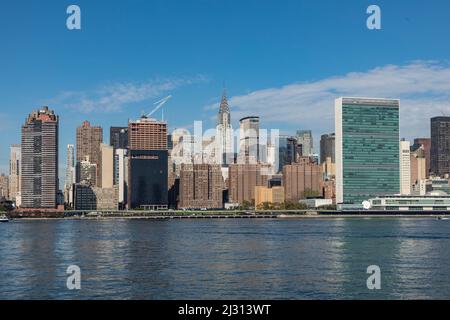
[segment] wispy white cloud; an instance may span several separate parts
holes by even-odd
[[[65,108],[85,113],[100,112],[116,112],[120,111],[129,104],[137,103],[159,97],[163,94],[180,87],[207,81],[206,77],[200,75],[192,78],[179,78],[158,80],[154,80],[142,83],[111,83],[89,91],[78,92],[72,91],[67,91],[63,92],[56,97],[49,100],[46,104],[53,105],[58,105]]]
[[[450,66],[449,62],[423,61],[415,61],[405,65],[388,65],[370,70],[366,72],[354,72],[313,82],[296,83],[277,88],[270,88],[231,98],[230,103],[234,119],[249,115],[259,115],[264,123],[288,124],[297,128],[311,128],[317,134],[334,131],[334,99],[343,96],[354,96],[392,98],[401,99],[401,127],[402,137],[429,136],[429,123],[431,117],[444,114],[450,115]],[[217,109],[217,105],[206,107],[206,109]]]

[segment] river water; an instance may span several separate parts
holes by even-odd
[[[195,220],[70,220],[14,221],[0,225],[0,299],[450,299],[450,221],[438,221],[434,219],[376,218],[343,218],[339,219],[259,220],[253,219]],[[81,271],[81,290],[69,290],[66,285],[69,265],[78,265]],[[381,273],[381,290],[367,289],[367,268],[372,265],[380,266]]]

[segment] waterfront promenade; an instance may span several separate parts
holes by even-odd
[[[353,211],[323,210],[278,210],[264,211],[260,210],[256,211],[246,210],[174,210],[150,211],[137,210],[115,211],[102,210],[86,211],[67,210],[58,212],[11,212],[7,214],[9,218],[18,219],[113,219],[117,218],[124,219],[315,219],[328,218],[377,217],[381,218],[396,217],[433,217],[450,216],[450,212],[446,211],[375,211],[371,210]]]

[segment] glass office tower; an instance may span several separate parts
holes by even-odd
[[[399,100],[354,98],[340,98],[335,101],[336,151],[336,200],[338,204],[345,204],[361,206],[362,202],[377,196],[400,194],[400,174],[399,151],[400,146],[399,129]]]
[[[168,205],[168,150],[130,150],[129,171],[129,185],[128,202],[131,209],[145,209],[150,210],[167,209]]]

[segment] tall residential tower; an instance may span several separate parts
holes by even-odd
[[[68,146],[67,144],[67,156],[66,165],[65,184],[65,190],[68,190],[75,182],[75,148],[73,144],[69,144]]]
[[[42,109],[32,112],[28,117],[22,128],[22,135],[21,152],[22,156],[21,173],[21,185],[22,193],[21,206],[24,208],[41,208],[54,209],[57,205],[58,177],[58,126],[59,120],[57,115],[47,107],[43,107]]]
[[[238,160],[239,158],[239,163],[250,163],[257,164],[260,160],[259,121],[259,117],[255,116],[251,116],[240,119],[240,131],[239,136],[240,142]]]
[[[411,159],[410,142],[403,139],[400,142],[400,195],[410,195],[412,186],[411,181]]]
[[[76,157],[77,163],[84,161],[88,158],[91,163],[97,165],[97,170],[96,185],[101,187],[101,150],[100,146],[103,141],[103,129],[99,126],[91,126],[88,121],[84,121],[82,125],[77,128],[76,147]]]
[[[450,117],[436,117],[431,119],[431,151],[430,168],[431,172],[438,176],[443,176],[446,174],[450,174]]]
[[[20,205],[21,183],[21,146],[16,144],[10,147],[10,160],[9,183],[9,191],[11,200],[15,201],[16,205]]]

